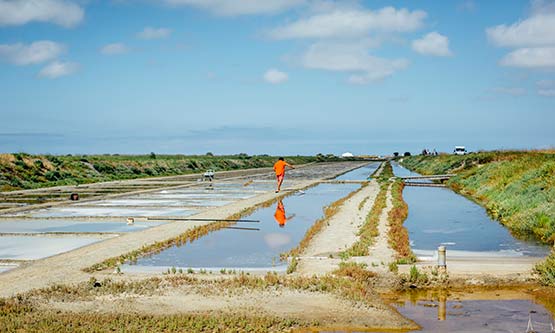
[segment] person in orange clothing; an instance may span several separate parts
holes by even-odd
[[[283,228],[289,219],[290,220],[296,215],[294,214],[288,217],[286,215],[285,209],[283,203],[281,199],[279,199],[276,207],[276,211],[274,215],[274,217],[279,226]]]
[[[294,168],[293,166],[286,162],[285,162],[283,157],[280,157],[276,163],[275,163],[273,168],[275,172],[277,180],[277,190],[274,192],[278,193],[280,192],[282,183],[284,179],[286,167]]]

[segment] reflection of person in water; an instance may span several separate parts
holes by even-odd
[[[295,216],[294,214],[288,217],[286,215],[285,209],[283,203],[281,199],[279,199],[276,207],[276,211],[274,215],[274,217],[276,221],[280,227],[284,227],[288,220],[290,220]]]

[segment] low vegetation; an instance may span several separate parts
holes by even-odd
[[[504,151],[502,152],[483,152],[460,156],[451,155],[429,156],[417,156],[404,158],[402,164],[411,169],[424,174],[432,174],[455,173],[456,177],[451,178],[447,184],[456,191],[470,197],[486,208],[489,214],[506,226],[515,234],[525,236],[532,235],[542,242],[549,244],[555,244],[555,151]]]
[[[538,263],[535,267],[535,271],[539,274],[541,282],[546,285],[555,287],[555,251],[547,257],[545,261]]]
[[[384,208],[386,207],[386,201],[388,185],[387,183],[380,184],[380,190],[376,197],[371,210],[368,214],[363,225],[360,229],[358,234],[359,238],[350,248],[340,253],[340,258],[345,259],[355,256],[365,256],[369,255],[369,247],[373,244],[374,240],[378,235],[378,228],[379,220]]]
[[[400,180],[396,180],[391,184],[392,208],[388,214],[388,220],[390,229],[389,232],[389,242],[391,246],[397,253],[397,261],[405,263],[410,262],[414,262],[416,259],[412,251],[410,246],[408,230],[405,228],[404,223],[408,215],[408,206],[404,200],[402,194],[404,187],[404,183]]]
[[[430,156],[416,156],[403,158],[402,165],[423,174],[436,174],[453,173],[457,175],[450,179],[447,184],[456,191],[471,198],[486,208],[490,216],[509,228],[514,235],[524,237],[533,237],[544,243],[552,245],[555,243],[555,151],[550,150],[542,151],[502,151],[482,152],[461,156],[450,155]],[[542,282],[549,285],[555,286],[555,254],[551,254],[544,263],[537,265],[536,270],[540,275]]]
[[[6,191],[64,185],[74,185],[98,182],[148,177],[180,175],[201,172],[211,168],[217,171],[234,170],[252,168],[271,167],[277,158],[266,155],[250,156],[246,154],[242,154],[227,156],[214,156],[213,154],[188,156],[184,155],[157,155],[153,153],[149,155],[68,155],[64,156],[44,155],[31,155],[23,153],[15,154],[0,154],[0,191]],[[334,160],[331,156],[318,155],[320,156],[290,156],[285,159],[294,164]]]
[[[365,269],[364,265],[350,263],[342,265],[332,274],[321,277],[291,277],[269,272],[264,276],[252,276],[242,273],[233,277],[207,280],[186,274],[178,274],[132,281],[115,281],[108,279],[99,281],[93,278],[86,282],[72,286],[58,285],[43,289],[31,291],[8,299],[0,299],[0,332],[56,332],[65,331],[70,328],[72,332],[105,332],[109,331],[152,332],[249,332],[288,331],[292,329],[318,326],[318,322],[307,322],[281,317],[280,318],[254,313],[247,315],[241,312],[217,312],[171,315],[128,314],[122,309],[122,313],[90,313],[78,312],[46,311],[39,305],[48,302],[75,302],[91,300],[108,295],[115,298],[157,295],[163,295],[175,289],[186,287],[188,291],[203,295],[248,294],[255,290],[264,290],[282,288],[311,292],[331,293],[343,298],[369,306],[374,306],[377,295],[374,291],[375,274]]]

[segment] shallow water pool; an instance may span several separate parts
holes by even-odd
[[[335,180],[345,180],[364,181],[368,179],[378,168],[382,162],[373,162],[362,167],[348,172],[335,178]]]
[[[2,236],[0,239],[0,259],[19,260],[36,260],[72,250],[87,245],[100,241],[103,238],[89,237],[38,237],[16,236]]]
[[[135,265],[139,266],[159,267],[162,271],[168,267],[220,269],[225,268],[254,269],[259,268],[277,270],[284,269],[287,265],[279,259],[280,253],[285,252],[297,246],[307,230],[315,221],[323,216],[323,207],[343,197],[361,186],[356,184],[320,184],[303,192],[299,192],[275,203],[270,207],[260,209],[243,219],[257,220],[261,223],[238,223],[233,227],[255,228],[259,230],[246,230],[224,229],[211,233],[189,244],[169,248],[156,255],[139,259]]]
[[[123,233],[139,231],[163,224],[163,222],[135,222],[132,226],[123,221],[101,221],[97,222],[64,220],[44,219],[46,220],[0,220],[0,233],[46,233],[59,232],[82,233]]]

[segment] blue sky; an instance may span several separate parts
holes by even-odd
[[[354,152],[384,154],[394,151],[419,151],[424,148],[452,151],[454,145],[466,145],[470,150],[555,147],[555,1],[457,1],[193,0],[150,0],[138,1],[0,0],[0,151],[42,153],[198,153],[301,154]]]

